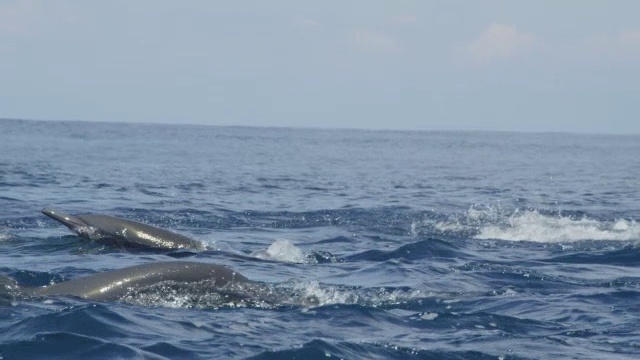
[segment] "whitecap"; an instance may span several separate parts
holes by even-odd
[[[584,240],[603,240],[626,241],[640,239],[640,225],[632,220],[619,219],[614,221],[602,221],[586,217],[576,218],[558,215],[554,216],[540,214],[537,210],[516,213],[501,224],[490,224],[480,227],[478,233],[474,238],[479,239],[492,239],[516,241],[529,241],[550,243],[579,241]]]
[[[599,220],[585,215],[580,217],[558,214],[544,214],[537,210],[507,210],[497,206],[472,206],[465,214],[445,220],[433,221],[425,220],[421,223],[423,227],[447,234],[455,234],[476,239],[486,240],[527,241],[545,243],[564,243],[588,240],[611,241],[627,241],[640,240],[640,224],[634,220],[629,219]],[[411,229],[418,234],[419,230]]]

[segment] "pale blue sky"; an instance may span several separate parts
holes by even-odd
[[[347,0],[335,1],[164,1],[158,0],[80,1],[22,1],[0,0],[0,117],[17,118],[267,126],[328,127],[387,129],[546,131],[613,133],[640,133],[640,0],[597,1],[522,1],[508,0],[458,1]]]

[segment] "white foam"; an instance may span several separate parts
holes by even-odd
[[[578,217],[561,215],[550,215],[542,214],[536,210],[506,210],[498,206],[494,207],[480,207],[474,206],[465,213],[444,221],[433,221],[425,220],[412,224],[411,232],[417,234],[421,232],[421,227],[449,234],[464,233],[460,236],[471,237],[477,239],[490,239],[512,241],[528,241],[546,243],[564,243],[588,240],[623,241],[629,241],[640,240],[640,223],[630,219],[618,219],[609,221],[593,219],[587,216]]]
[[[288,291],[282,293],[295,293],[301,301],[296,301],[304,306],[321,306],[341,304],[355,304],[375,307],[385,305],[397,304],[426,296],[419,290],[395,290],[389,291],[382,288],[352,288],[334,285],[321,284],[316,281],[310,281],[306,282],[298,282],[293,284],[289,291],[290,284],[285,284],[278,286]]]
[[[439,222],[435,224],[435,228],[440,231],[447,232],[459,232],[464,231],[468,228],[466,226],[458,222]]]
[[[0,233],[0,241],[5,241],[10,239],[11,238],[11,234],[5,233]]]
[[[419,317],[423,320],[425,320],[430,321],[435,319],[438,317],[438,313],[433,312],[428,312],[423,314]]]
[[[290,241],[281,239],[276,241],[265,250],[254,252],[252,255],[258,258],[263,259],[294,263],[305,263],[306,258],[302,250],[294,245]]]
[[[541,214],[537,211],[526,211],[515,213],[504,222],[500,224],[487,224],[478,228],[478,234],[473,237],[479,239],[492,239],[516,241],[529,241],[550,243],[579,241],[584,240],[612,240],[619,241],[640,240],[640,225],[632,220],[620,219],[612,222],[600,221],[586,217],[576,219],[565,216],[551,216]]]
[[[216,283],[207,281],[192,283],[167,282],[132,290],[120,299],[121,301],[149,306],[161,306],[175,308],[193,308],[245,307],[270,309],[282,306],[297,306],[307,309],[328,305],[349,304],[355,304],[374,307],[397,304],[418,298],[423,298],[427,295],[419,290],[405,290],[399,289],[389,290],[382,288],[359,288],[346,286],[321,284],[317,281],[306,281],[293,280],[283,283],[233,283],[217,290],[211,288]]]
[[[75,227],[73,230],[77,232],[79,235],[84,236],[92,240],[100,240],[103,236],[98,232],[96,228],[89,226],[78,226],[80,227]]]

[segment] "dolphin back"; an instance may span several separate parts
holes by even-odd
[[[106,215],[88,214],[72,216],[50,209],[43,209],[43,214],[63,224],[80,236],[108,243],[127,247],[161,249],[189,249],[200,250],[204,249],[203,244],[188,237],[163,229],[134,221]]]
[[[117,242],[121,242],[121,245],[136,247],[170,249],[202,249],[203,247],[201,243],[188,237],[160,228],[130,220],[104,215],[95,215],[92,214],[76,216],[82,221],[89,226],[97,230],[99,234]]]
[[[96,274],[56,284],[43,288],[32,289],[34,296],[54,296],[58,295],[79,297],[91,300],[103,301],[118,300],[132,291],[167,281],[186,283],[205,281],[212,283],[214,288],[219,288],[233,282],[250,282],[247,278],[231,269],[224,266],[204,263],[181,261],[171,261],[167,262],[154,262]]]

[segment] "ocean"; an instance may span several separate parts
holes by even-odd
[[[0,302],[0,359],[568,359],[636,359],[640,353],[640,136],[551,133],[384,131],[232,127],[44,121],[0,120],[0,275],[13,278],[22,286],[43,286],[96,273],[154,261],[185,260],[227,265],[250,279],[265,283],[281,302],[218,301],[196,289],[167,293],[161,288],[120,301],[97,302],[71,297],[31,298],[7,295]],[[39,212],[47,206],[72,214],[96,213],[121,217],[161,227],[198,239],[208,246],[204,251],[132,251],[83,239]]]

